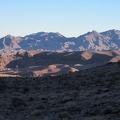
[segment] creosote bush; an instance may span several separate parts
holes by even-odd
[[[14,107],[19,107],[24,106],[24,108],[27,104],[26,103],[22,98],[15,97],[13,98],[12,99],[11,105]]]

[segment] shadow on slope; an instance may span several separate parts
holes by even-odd
[[[25,52],[20,58],[20,55],[16,55],[16,59],[12,61],[8,64],[5,66],[8,68],[15,68],[17,64],[20,68],[27,68],[33,66],[39,66],[37,65],[47,66],[53,64],[66,64],[71,65],[80,64],[84,65],[98,63],[96,64],[108,62],[114,57],[114,55],[110,56],[106,54],[102,53],[104,54],[94,52],[90,53],[87,54],[92,54],[91,57],[92,58],[87,59],[81,55],[85,53],[82,51],[80,52],[60,52],[62,53],[54,52],[44,52],[38,53],[32,56],[28,55],[27,56]]]

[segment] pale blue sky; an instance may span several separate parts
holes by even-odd
[[[45,32],[58,32],[62,34],[67,37],[76,37],[80,35],[89,31],[95,30],[99,32],[104,31],[111,29],[115,29],[120,30],[120,0],[0,0],[0,37],[7,36],[5,35],[10,34],[16,36],[24,36],[28,34],[44,31]]]

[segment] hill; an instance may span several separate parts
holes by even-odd
[[[120,61],[120,51],[115,50],[109,51],[85,51],[67,52],[52,52],[36,50],[31,50],[33,51],[28,51],[24,52],[20,51],[15,54],[7,55],[1,55],[0,58],[0,76],[40,76],[44,76],[49,75],[54,76],[59,75],[63,73],[73,72],[94,67],[101,66],[110,62],[116,62]]]
[[[120,118],[120,67],[120,63],[109,63],[103,66],[94,68],[73,73],[65,74],[57,76],[51,77],[53,76],[43,77],[42,78],[38,77],[35,78],[31,77],[13,78],[9,77],[5,78],[0,78],[0,120],[7,120],[5,119],[14,120],[12,119],[19,120],[39,120],[37,119],[44,120],[64,120],[62,119],[69,120],[119,120]]]

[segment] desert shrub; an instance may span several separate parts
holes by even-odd
[[[22,93],[24,94],[28,93],[30,89],[28,87],[24,87]]]
[[[71,119],[71,115],[67,112],[66,111],[58,113],[58,118],[63,119],[61,120],[66,119]]]
[[[77,103],[73,101],[70,101],[66,103],[65,102],[64,107],[66,111],[72,111],[70,112],[78,110],[77,107]]]
[[[28,100],[30,102],[34,101],[34,98],[33,97],[29,97]]]
[[[1,115],[0,116],[0,120],[5,120],[5,117]]]
[[[8,87],[7,84],[4,80],[0,80],[0,92],[4,92]]]
[[[45,109],[45,105],[41,104],[42,105],[38,105],[36,109],[42,110],[40,109]]]
[[[107,106],[101,110],[101,113],[105,115],[109,114],[113,114],[117,112],[117,108],[116,110],[113,106]]]
[[[105,114],[111,114],[112,113],[112,109],[110,108],[108,108],[104,110],[103,113],[103,114],[107,115]]]
[[[30,114],[34,116],[39,116],[43,115],[44,111],[42,110],[36,109]]]
[[[37,86],[34,86],[35,91],[36,90],[40,90],[41,88],[42,87],[35,85]]]
[[[82,75],[80,74],[76,74],[76,77],[82,77]]]
[[[42,96],[41,99],[44,103],[45,102],[49,100],[48,99],[46,96]]]
[[[117,63],[120,64],[120,60],[119,59]]]
[[[13,107],[17,107],[26,106],[26,104],[25,100],[24,100],[21,98],[16,97],[12,98],[11,106],[12,105]]]
[[[73,95],[73,99],[74,98],[80,97],[79,96],[80,91],[75,89],[76,90],[72,90],[71,93],[72,97]]]
[[[50,109],[50,112],[53,113],[58,113],[62,110],[61,109],[56,107],[57,106],[53,107],[53,105]]]
[[[92,108],[86,108],[81,111],[81,116],[86,116],[93,115],[97,115],[99,113],[98,109]]]
[[[65,96],[61,99],[60,103],[64,104],[65,103],[69,101],[73,100],[73,98],[69,96]]]

